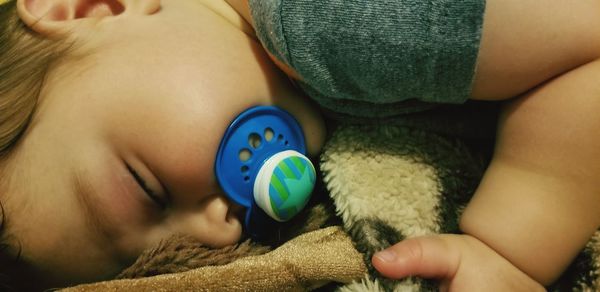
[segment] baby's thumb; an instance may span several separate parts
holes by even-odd
[[[460,260],[460,256],[455,248],[450,247],[451,241],[447,235],[439,235],[437,236],[430,236],[407,239],[396,244],[380,252],[374,254],[372,261],[374,267],[383,275],[389,278],[398,279],[410,276],[419,276],[424,278],[449,279],[454,276],[458,268]]]

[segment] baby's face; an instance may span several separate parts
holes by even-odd
[[[316,153],[323,142],[323,126],[318,114],[272,65],[258,43],[233,24],[204,6],[201,1],[169,0],[162,2],[162,9],[152,15],[119,17],[99,23],[94,34],[85,36],[85,49],[93,48],[93,54],[60,67],[49,77],[33,122],[9,165],[12,178],[5,204],[10,222],[9,232],[20,240],[24,258],[35,263],[43,273],[63,284],[69,281],[92,281],[112,275],[131,263],[143,250],[176,233],[188,234],[210,246],[219,247],[235,243],[241,237],[240,208],[226,199],[215,178],[213,164],[221,137],[232,119],[248,107],[261,104],[276,104],[291,112],[303,126],[310,152]]]

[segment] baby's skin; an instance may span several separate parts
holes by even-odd
[[[423,237],[416,239],[408,239],[396,244],[384,251],[377,253],[372,260],[374,267],[384,276],[395,279],[399,279],[410,276],[416,276],[433,279],[439,279],[440,291],[545,291],[544,287],[535,281],[489,247],[477,239],[469,235],[459,235],[443,234],[445,235]]]

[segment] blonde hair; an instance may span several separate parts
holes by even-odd
[[[21,21],[16,12],[15,0],[8,0],[0,6],[0,158],[7,156],[19,141],[21,136],[27,128],[35,110],[41,88],[51,65],[59,59],[68,50],[68,44],[48,39],[38,35],[32,31]]]
[[[70,46],[66,42],[47,39],[30,30],[20,19],[17,13],[15,0],[0,0],[0,199],[5,198],[7,175],[5,165],[10,156],[14,151],[27,129],[34,114],[40,93],[47,75],[51,67],[57,60],[65,55]],[[6,279],[13,285],[19,285],[19,281],[13,278],[19,277],[14,274],[19,263],[12,260],[7,260],[9,251],[14,248],[7,243],[6,224],[10,224],[10,218],[5,218],[5,213],[0,200],[0,291],[7,287]],[[8,278],[1,274],[8,274]]]

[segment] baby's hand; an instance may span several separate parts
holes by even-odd
[[[545,291],[544,287],[514,266],[507,260],[479,240],[469,235],[455,235],[444,234],[440,235],[413,238],[405,240],[390,247],[383,252],[376,253],[372,259],[373,265],[380,273],[389,278],[398,279],[410,276],[416,276],[440,280],[440,291]]]

